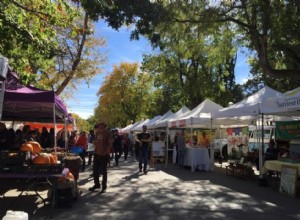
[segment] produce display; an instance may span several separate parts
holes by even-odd
[[[46,174],[65,174],[59,180],[60,182],[69,181],[73,181],[78,179],[80,170],[82,164],[82,160],[77,154],[71,153],[67,153],[65,149],[59,147],[43,149],[39,143],[35,141],[29,141],[22,144],[18,151],[0,151],[0,172],[15,173],[23,173]]]
[[[52,149],[48,151],[44,151],[39,142],[33,141],[29,141],[24,143],[20,146],[19,151],[10,151],[6,150],[1,152],[0,165],[0,172],[18,173],[22,172],[23,173],[33,173],[54,174],[61,174],[64,166],[58,159],[58,154],[54,151],[52,151],[57,149]],[[59,154],[61,159],[64,154],[65,155],[65,151],[63,154]]]

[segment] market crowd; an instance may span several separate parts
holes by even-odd
[[[25,143],[29,141],[34,141],[39,143],[43,149],[53,149],[55,145],[55,137],[56,139],[56,150],[65,150],[66,146],[70,150],[75,147],[80,148],[79,154],[83,161],[82,171],[84,171],[86,165],[91,165],[93,160],[95,135],[95,130],[85,131],[67,131],[67,133],[65,129],[58,130],[56,138],[54,132],[54,128],[50,128],[42,127],[41,131],[38,129],[32,129],[30,125],[24,125],[22,129],[18,129],[14,130],[12,127],[8,129],[4,123],[0,121],[0,150],[19,150],[20,146]],[[110,157],[110,161],[114,160],[116,165],[119,165],[119,162],[121,155],[124,155],[124,159],[127,160],[129,154],[133,155],[135,150],[137,153],[139,149],[134,149],[134,137],[133,132],[129,133],[122,133],[117,129],[109,130],[109,131],[113,139],[113,144],[109,152]]]

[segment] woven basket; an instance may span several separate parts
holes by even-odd
[[[82,159],[78,156],[67,156],[63,158],[64,166],[70,170],[70,171],[73,175],[76,181],[79,177],[79,173],[81,168],[82,163],[83,163]]]

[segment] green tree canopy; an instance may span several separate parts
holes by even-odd
[[[111,127],[123,127],[130,123],[131,121],[134,122],[142,119],[148,117],[149,113],[149,109],[153,108],[151,104],[152,95],[151,91],[152,85],[152,80],[150,75],[139,70],[139,65],[136,63],[129,63],[123,62],[118,66],[114,66],[113,71],[105,78],[104,82],[98,91],[99,101],[95,111],[95,116],[96,120],[106,122]]]

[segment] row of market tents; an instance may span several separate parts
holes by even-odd
[[[206,129],[245,125],[256,124],[263,114],[265,118],[271,118],[272,121],[281,120],[286,120],[288,115],[290,121],[292,116],[300,116],[300,87],[291,91],[284,93],[279,92],[267,86],[266,86],[252,95],[237,103],[233,104],[228,107],[224,108],[218,104],[208,99],[206,99],[196,107],[190,111],[185,105],[178,111],[174,113],[170,110],[161,116],[159,115],[153,118],[139,121],[134,124],[131,124],[122,129],[123,132],[137,131],[141,131],[143,125],[147,125],[148,129],[171,128],[206,128]]]
[[[151,119],[143,120],[127,126],[123,128],[123,132],[137,131],[141,131],[144,124],[150,129],[166,129],[168,135],[170,129],[175,128],[199,128],[210,129],[226,127],[241,126],[264,124],[264,120],[277,121],[284,121],[299,120],[300,110],[300,87],[288,92],[284,93],[279,92],[267,86],[252,95],[237,103],[231,105],[225,108],[210,100],[206,99],[195,108],[191,110],[184,106],[180,110],[175,113],[169,111],[162,116],[157,116]],[[259,166],[260,170],[259,179],[263,179],[262,169],[263,163],[262,154],[262,147],[264,143],[259,144]],[[213,163],[215,157],[211,157],[211,162]],[[213,155],[213,148],[211,148],[211,155]],[[168,161],[168,154],[166,154],[166,161]],[[167,143],[166,149],[168,152],[168,141]]]

